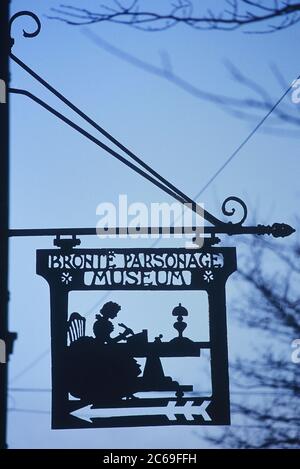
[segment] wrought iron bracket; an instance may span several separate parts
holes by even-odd
[[[204,242],[212,245],[218,243],[219,239],[216,234],[238,235],[242,234],[271,235],[276,238],[288,236],[296,230],[285,223],[275,223],[271,225],[244,226],[248,211],[245,202],[236,196],[229,197],[222,203],[222,212],[225,217],[232,217],[236,212],[236,208],[231,203],[235,203],[242,211],[240,219],[236,222],[221,220],[203,208],[149,166],[77,107],[11,52],[10,56],[14,61],[36,80],[62,101],[67,106],[71,109],[132,159],[135,163],[130,162],[127,158],[108,146],[41,100],[28,91],[17,89],[9,90],[11,92],[27,96],[41,106],[98,146],[172,197],[186,205],[213,226],[204,227],[203,234],[198,235],[198,229],[193,230],[196,234],[194,242],[203,245],[202,235],[211,235],[211,239]],[[83,229],[55,229],[37,230],[10,230],[10,236],[20,236],[53,235],[58,237],[56,242],[66,246],[67,241],[59,239],[60,235],[70,234],[75,236],[80,234],[91,235],[98,234],[95,228],[85,228]],[[12,37],[12,24],[18,18],[26,16],[34,19],[36,28],[29,32],[23,29],[23,36],[27,38],[37,37],[41,30],[41,23],[37,15],[29,11],[21,11],[12,16],[10,23],[10,33]],[[114,234],[121,234],[122,228],[112,228]],[[146,227],[141,229],[141,232],[148,232],[154,228]],[[11,46],[13,47],[15,41],[11,36]],[[164,228],[156,228],[160,231]]]

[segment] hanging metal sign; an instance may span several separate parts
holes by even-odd
[[[78,249],[66,250],[59,249],[37,250],[37,273],[46,279],[50,288],[51,308],[52,378],[53,385],[52,418],[53,428],[66,428],[165,425],[225,425],[230,423],[226,319],[225,285],[230,274],[236,270],[236,253],[234,248],[209,248],[204,250],[186,249]],[[154,333],[156,337],[153,342],[148,339],[149,331],[145,329],[135,332],[128,316],[129,327],[118,323],[117,316],[122,306],[110,301],[102,305],[91,330],[86,329],[86,318],[82,313],[69,311],[68,296],[71,291],[86,291],[125,290],[178,291],[178,296],[169,320],[174,320],[174,337],[168,341],[162,340],[159,315],[171,314],[167,311],[155,312],[145,303],[144,310],[139,313],[143,316],[157,314]],[[186,383],[165,375],[161,357],[199,357],[204,349],[210,350],[211,370],[211,395],[201,395],[195,391],[193,382]],[[209,341],[191,340],[188,336],[188,311],[181,302],[180,293],[184,290],[202,290],[208,295]],[[121,331],[118,336],[113,330],[115,324]],[[146,363],[141,371],[141,358]],[[200,309],[192,314],[204,314]],[[195,375],[195,380],[199,382],[199,376]]]

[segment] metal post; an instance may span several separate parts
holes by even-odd
[[[9,67],[8,63],[9,49],[9,29],[8,25],[9,15],[9,0],[2,0],[0,3],[0,75],[2,90],[0,108],[0,274],[0,337],[6,345],[6,362],[10,351],[10,343],[8,329],[8,230],[9,202],[9,118],[8,94],[7,92],[9,77]],[[8,372],[7,363],[0,363],[0,449],[7,448],[6,436],[7,424],[7,384]]]
[[[214,403],[210,408],[213,412],[214,420],[218,425],[230,424],[230,410],[229,387],[228,357],[227,334],[226,303],[225,284],[221,282],[211,290],[209,297],[209,320],[211,351],[211,373],[212,391]]]
[[[63,417],[68,407],[68,392],[66,388],[64,376],[66,371],[64,358],[67,341],[67,325],[66,327],[68,316],[68,293],[54,289],[52,284],[50,284],[51,304],[51,326],[52,374],[52,429],[61,428],[67,424],[63,421]]]

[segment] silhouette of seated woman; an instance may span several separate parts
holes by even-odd
[[[123,348],[119,349],[118,341],[127,340],[125,338],[133,332],[125,327],[125,331],[114,337],[110,337],[115,328],[110,320],[116,317],[121,308],[117,303],[107,302],[96,316],[96,321],[93,327],[95,338],[89,337],[82,337],[73,343],[67,348],[68,360],[68,385],[69,391],[73,396],[81,399],[85,402],[100,406],[109,403],[114,403],[124,398],[134,398],[133,394],[138,390],[138,377],[141,373],[140,366],[131,354],[127,352]]]
[[[100,311],[100,314],[97,314],[96,317],[97,321],[95,323],[93,327],[93,331],[95,336],[98,343],[109,344],[118,342],[122,340],[126,340],[127,336],[134,334],[126,326],[122,325],[125,329],[124,332],[113,338],[112,339],[111,334],[114,330],[114,324],[109,320],[117,317],[117,315],[121,309],[121,306],[113,302],[109,302],[104,305]]]

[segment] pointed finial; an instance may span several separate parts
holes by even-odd
[[[272,226],[271,232],[274,238],[282,237],[286,237],[289,236],[295,232],[296,231],[294,228],[287,224],[283,223],[274,223]]]

